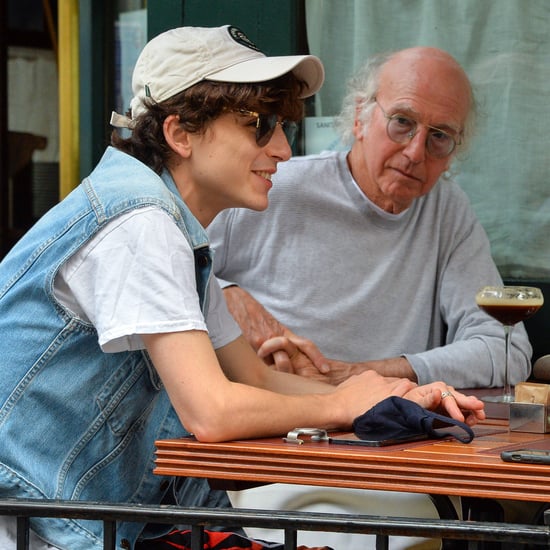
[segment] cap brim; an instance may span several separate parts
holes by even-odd
[[[273,79],[292,71],[299,79],[305,82],[306,88],[300,97],[306,98],[315,94],[322,86],[324,79],[324,66],[318,57],[311,55],[296,56],[262,57],[247,60],[207,76],[205,80],[240,83],[251,82],[260,82]]]

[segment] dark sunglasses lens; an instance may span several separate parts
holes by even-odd
[[[288,142],[291,147],[294,142],[297,132],[298,126],[296,122],[290,121],[283,121],[282,126],[284,132]]]
[[[276,114],[260,114],[258,119],[258,123],[256,133],[256,141],[258,146],[262,147],[266,145],[269,141],[273,135],[277,122],[278,118]]]

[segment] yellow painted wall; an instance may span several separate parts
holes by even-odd
[[[59,67],[60,163],[60,198],[63,199],[77,184],[79,180],[79,33],[78,0],[58,0],[58,29],[59,41],[58,45]]]

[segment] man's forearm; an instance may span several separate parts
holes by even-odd
[[[407,378],[417,383],[417,377],[407,359],[403,357],[396,357],[387,359],[353,363],[349,362],[330,361],[331,371],[328,376],[334,384],[339,384],[351,376],[369,370],[373,370],[384,376],[402,378]]]

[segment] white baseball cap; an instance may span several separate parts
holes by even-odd
[[[312,55],[300,55],[268,57],[257,48],[239,28],[228,25],[214,28],[198,27],[183,27],[172,29],[157,36],[147,43],[139,56],[133,73],[132,86],[134,95],[130,105],[132,119],[147,111],[144,100],[163,101],[203,80],[239,83],[260,82],[273,79],[292,71],[305,85],[301,98],[309,97],[319,90],[324,80],[324,68],[319,58]],[[114,112],[110,124],[121,127],[131,127],[133,121]]]

